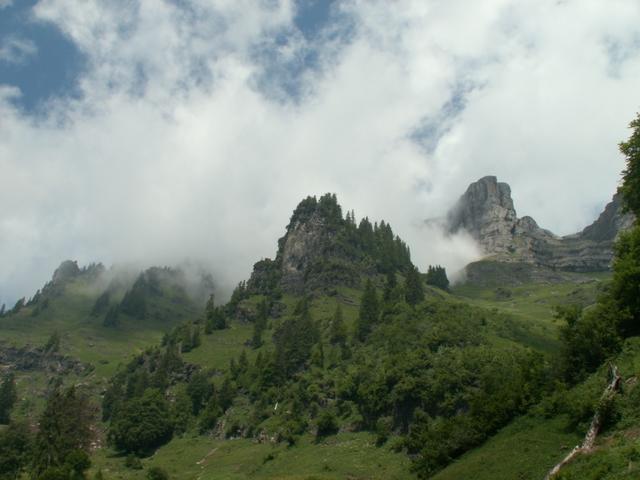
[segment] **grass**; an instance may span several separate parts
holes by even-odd
[[[312,436],[305,436],[292,448],[282,444],[260,443],[247,439],[219,440],[208,437],[190,437],[180,438],[161,448],[152,457],[143,460],[144,467],[159,466],[167,470],[172,479],[225,480],[260,479],[316,480],[351,479],[383,479],[388,480],[413,478],[409,471],[409,459],[402,453],[395,453],[387,448],[376,448],[374,435],[362,433],[343,433],[330,437],[317,444]],[[116,456],[107,450],[101,450],[94,457],[93,471],[101,470],[107,479],[145,479],[145,471],[127,469],[124,465],[124,458]]]
[[[64,354],[93,365],[97,377],[105,379],[113,375],[119,365],[148,348],[159,344],[164,333],[188,318],[196,317],[199,313],[193,307],[174,305],[169,298],[155,299],[154,309],[166,312],[163,319],[151,318],[142,320],[123,316],[121,323],[116,329],[102,326],[102,317],[92,317],[90,313],[99,292],[81,280],[74,280],[65,286],[64,293],[52,299],[48,308],[42,311],[37,316],[32,316],[32,308],[27,307],[16,314],[0,319],[0,335],[3,343],[20,347],[25,346],[43,346],[54,332],[58,332],[61,337],[60,351]]]
[[[564,283],[532,283],[518,286],[497,288],[472,285],[457,286],[452,289],[452,296],[469,304],[485,308],[504,315],[492,323],[499,336],[513,340],[545,353],[553,353],[559,349],[558,330],[561,324],[554,316],[554,306],[573,303],[587,305],[594,303],[604,284],[610,277],[610,273],[597,273],[595,274],[575,274],[576,281]]]
[[[573,433],[567,433],[564,429],[566,423],[563,418],[547,419],[521,417],[510,424],[482,445],[463,456],[433,477],[433,480],[539,480],[580,441],[580,437]]]

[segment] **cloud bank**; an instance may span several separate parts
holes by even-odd
[[[615,190],[623,163],[616,144],[628,136],[626,127],[640,104],[640,6],[636,0],[526,1],[349,1],[333,3],[329,18],[312,37],[304,35],[294,21],[301,4],[289,1],[209,0],[86,1],[42,0],[33,8],[31,21],[55,24],[87,57],[87,67],[78,79],[79,96],[51,99],[36,117],[15,107],[16,87],[0,86],[0,300],[9,301],[38,289],[62,259],[171,265],[187,258],[205,261],[227,287],[248,276],[253,261],[272,255],[293,208],[304,195],[336,192],[343,207],[374,219],[385,218],[408,243],[420,268],[435,262],[457,269],[477,254],[470,242],[460,239],[450,242],[423,226],[423,219],[441,216],[473,180],[490,173],[511,184],[518,214],[534,216],[542,226],[561,234],[575,232],[593,220]]]

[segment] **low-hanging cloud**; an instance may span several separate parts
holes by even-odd
[[[490,173],[511,184],[519,215],[533,215],[541,225],[560,233],[572,233],[590,221],[615,190],[623,162],[615,145],[627,135],[626,126],[640,103],[636,80],[640,77],[640,7],[635,0],[575,2],[494,0],[489,2],[387,1],[336,1],[330,23],[310,41],[295,28],[296,2],[199,0],[127,2],[42,0],[33,8],[34,21],[53,23],[87,56],[87,67],[78,81],[79,96],[49,101],[45,116],[32,117],[14,106],[15,89],[0,86],[0,264],[0,300],[9,301],[38,289],[62,259],[166,265],[192,258],[211,266],[219,283],[227,286],[247,277],[254,261],[273,254],[292,209],[305,195],[336,192],[343,207],[374,219],[385,218],[408,243],[420,268],[437,262],[455,270],[479,255],[472,242],[460,238],[448,240],[422,220],[442,215],[471,181]]]

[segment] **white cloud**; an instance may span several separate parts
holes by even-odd
[[[5,181],[0,192],[0,297],[9,298],[33,292],[62,258],[171,264],[186,257],[205,258],[228,284],[247,277],[254,260],[271,255],[293,208],[304,195],[336,191],[344,208],[355,209],[357,215],[387,220],[408,242],[420,266],[436,262],[455,269],[476,254],[471,243],[460,238],[451,243],[420,226],[422,219],[441,215],[471,181],[489,173],[511,183],[519,213],[533,215],[541,225],[563,234],[583,227],[612,194],[623,163],[615,145],[627,135],[626,126],[640,102],[635,84],[640,68],[637,43],[640,12],[636,0],[619,0],[615,8],[595,0],[572,2],[494,0],[490,2],[436,1],[357,1],[336,3],[354,31],[338,39],[327,34],[312,44],[294,32],[292,2],[191,1],[189,9],[158,0],[150,0],[123,14],[132,2],[42,0],[36,7],[37,18],[57,24],[88,57],[89,68],[80,81],[83,99],[51,102],[48,120],[27,118],[4,100],[0,103],[0,170]],[[317,53],[317,66],[296,78],[304,95],[290,103],[257,86],[270,60],[260,54],[266,45],[285,64],[312,50]],[[447,124],[433,149],[425,150],[412,139],[417,128],[432,117]],[[449,118],[444,106],[463,91],[465,107]],[[281,47],[273,38],[288,37]]]
[[[21,64],[26,62],[30,58],[37,54],[37,47],[33,41],[15,36],[7,36],[0,41],[0,62],[3,62],[11,64]]]

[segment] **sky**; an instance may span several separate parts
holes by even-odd
[[[219,285],[226,288],[249,276],[253,262],[273,255],[292,210],[304,196],[335,192],[343,208],[373,219],[385,219],[409,243],[415,263],[422,269],[435,262],[455,271],[478,255],[467,238],[446,239],[424,225],[424,219],[441,217],[472,181],[489,174],[510,183],[518,215],[532,215],[540,225],[562,235],[578,231],[594,220],[617,188],[624,162],[616,146],[629,135],[628,124],[640,108],[640,3],[636,0],[416,0],[297,0],[0,0],[0,300],[9,304],[41,287],[61,261],[173,265],[190,258],[211,268]]]

